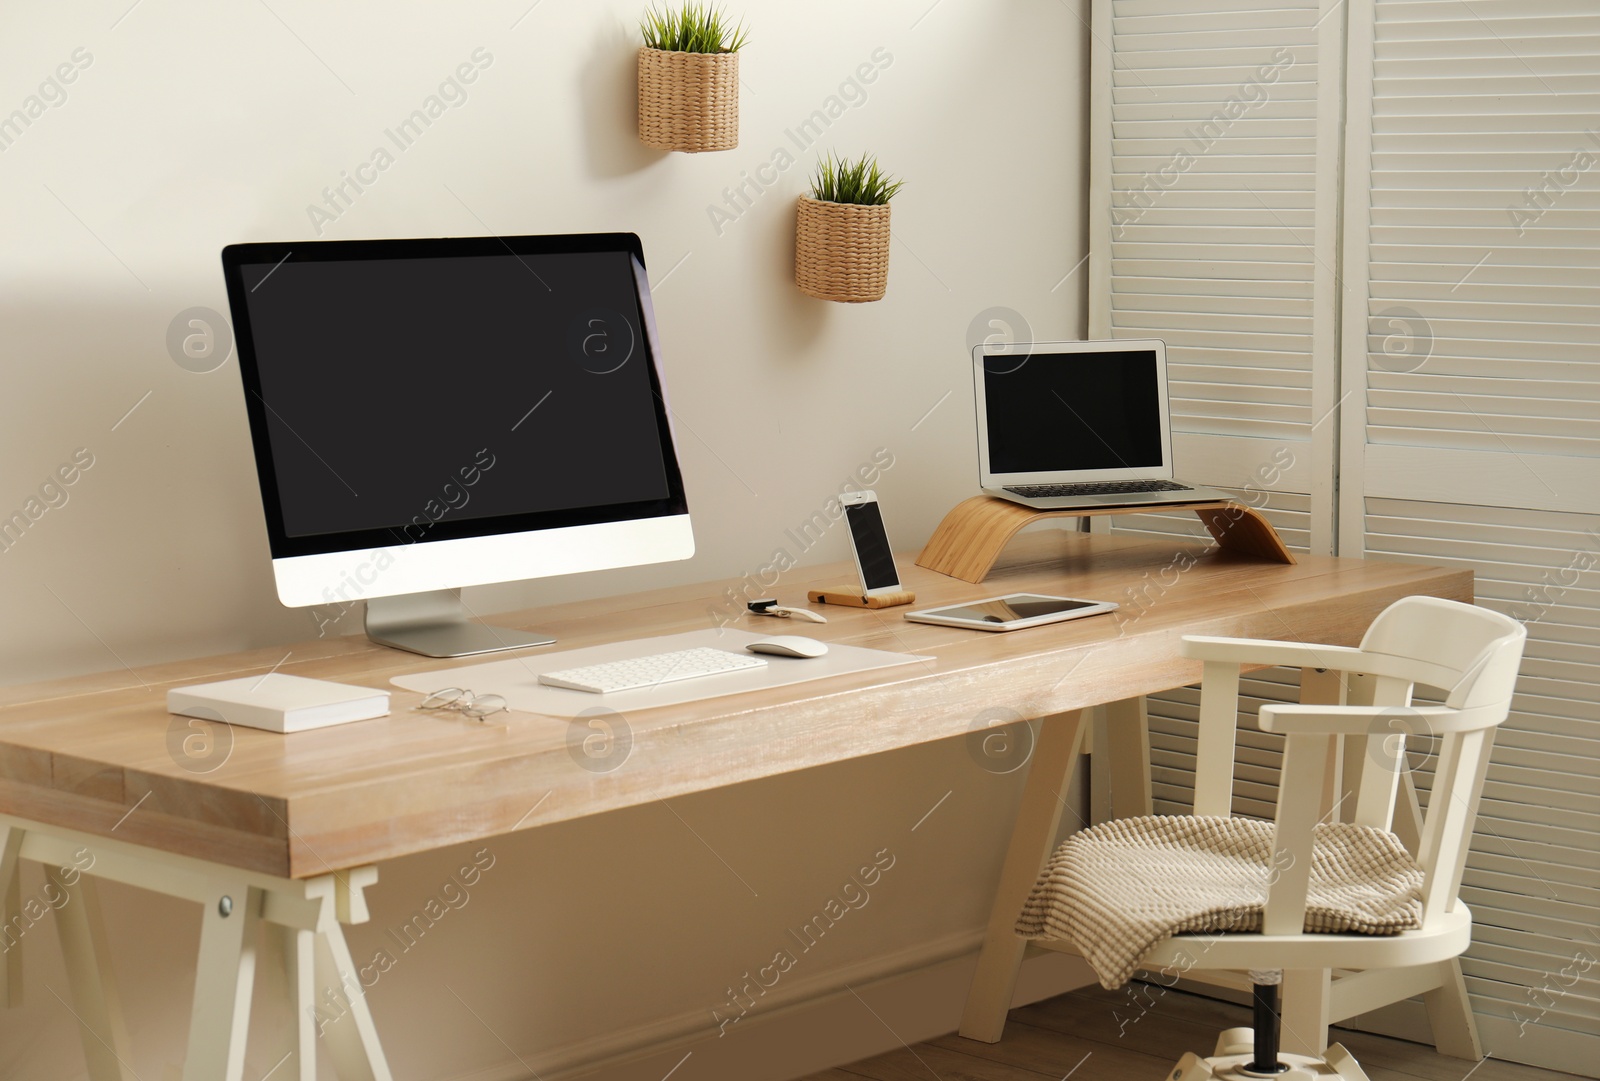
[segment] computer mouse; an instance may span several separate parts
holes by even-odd
[[[816,658],[825,655],[829,648],[825,643],[803,636],[791,635],[783,635],[761,639],[747,644],[746,649],[752,652],[799,658]]]

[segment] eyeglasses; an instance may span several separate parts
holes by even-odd
[[[450,687],[430,693],[416,709],[421,710],[441,710],[458,712],[479,721],[509,708],[504,698],[495,694],[476,695],[469,689]]]

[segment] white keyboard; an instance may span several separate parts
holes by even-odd
[[[621,660],[540,674],[538,678],[540,684],[594,693],[604,693],[650,687],[665,683],[736,671],[765,667],[768,663],[764,658],[707,647],[689,649]]]

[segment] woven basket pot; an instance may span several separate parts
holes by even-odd
[[[734,149],[738,144],[738,52],[700,53],[668,51],[641,46],[638,55],[638,129],[640,141],[655,149],[690,153]]]
[[[796,244],[796,282],[802,292],[820,299],[852,303],[876,301],[886,294],[890,239],[890,206],[846,204],[821,201],[802,194],[798,206]]]

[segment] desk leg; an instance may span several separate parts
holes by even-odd
[[[190,1032],[183,1081],[238,1081],[242,1078],[259,936],[263,892],[242,882],[216,881],[210,902],[204,905]]]
[[[108,950],[98,895],[98,884],[93,878],[81,877],[68,887],[59,867],[46,867],[47,879],[68,898],[55,915],[73,1010],[80,1026],[88,1074],[92,1081],[133,1081],[135,1075],[126,1065],[128,1037],[116,987],[110,970]]]
[[[1084,741],[1081,753],[1089,757],[1089,787],[1090,825],[1097,825],[1116,818],[1114,805],[1111,773],[1112,765],[1111,743],[1107,728],[1106,707],[1098,706],[1088,711]]]
[[[1149,727],[1146,699],[1142,696],[1110,703],[1104,706],[1106,721],[1106,741],[1104,748],[1108,752],[1111,783],[1111,799],[1115,818],[1126,818],[1152,815]]]
[[[321,1034],[332,1058],[340,1081],[392,1081],[357,971],[340,926],[336,923],[314,935],[315,985],[321,989],[337,989],[337,1000],[348,1007],[343,1015],[321,1027]]]
[[[107,837],[93,836],[0,813],[0,916],[14,908],[17,860],[37,861],[67,897],[56,915],[75,1014],[82,1025],[90,1081],[132,1081],[125,1065],[127,1038],[109,967],[96,890],[97,879],[110,879],[200,904],[202,926],[184,1081],[239,1081],[242,1074],[259,941],[265,932],[269,955],[280,959],[287,976],[299,1081],[314,1081],[318,1035],[325,1037],[341,1081],[392,1081],[341,926],[368,920],[364,891],[378,880],[378,869],[368,866],[297,880],[240,870]],[[346,1018],[320,1027],[315,993],[324,986],[349,1002]],[[12,948],[0,961],[0,1003],[19,1001],[21,977],[14,975],[19,950]],[[93,852],[93,877],[80,877],[70,886],[61,881],[63,867],[76,866],[85,852]],[[271,1072],[289,1078],[280,1061]]]
[[[1088,711],[1077,711],[1043,719],[1004,862],[982,949],[958,1031],[964,1037],[995,1044],[1001,1038],[1027,942],[1014,933],[1014,926],[1029,892],[1052,851],[1065,804],[1065,791],[1077,761]]]
[[[19,863],[23,839],[23,829],[0,825],[0,1008],[20,1006],[23,999],[21,944],[20,938],[14,937],[12,929],[21,926],[20,907]]]
[[[263,926],[265,969],[277,980],[283,981],[280,997],[291,1012],[287,1052],[293,1062],[270,1076],[287,1081],[317,1081],[315,994],[314,969],[314,932],[268,922]]]

